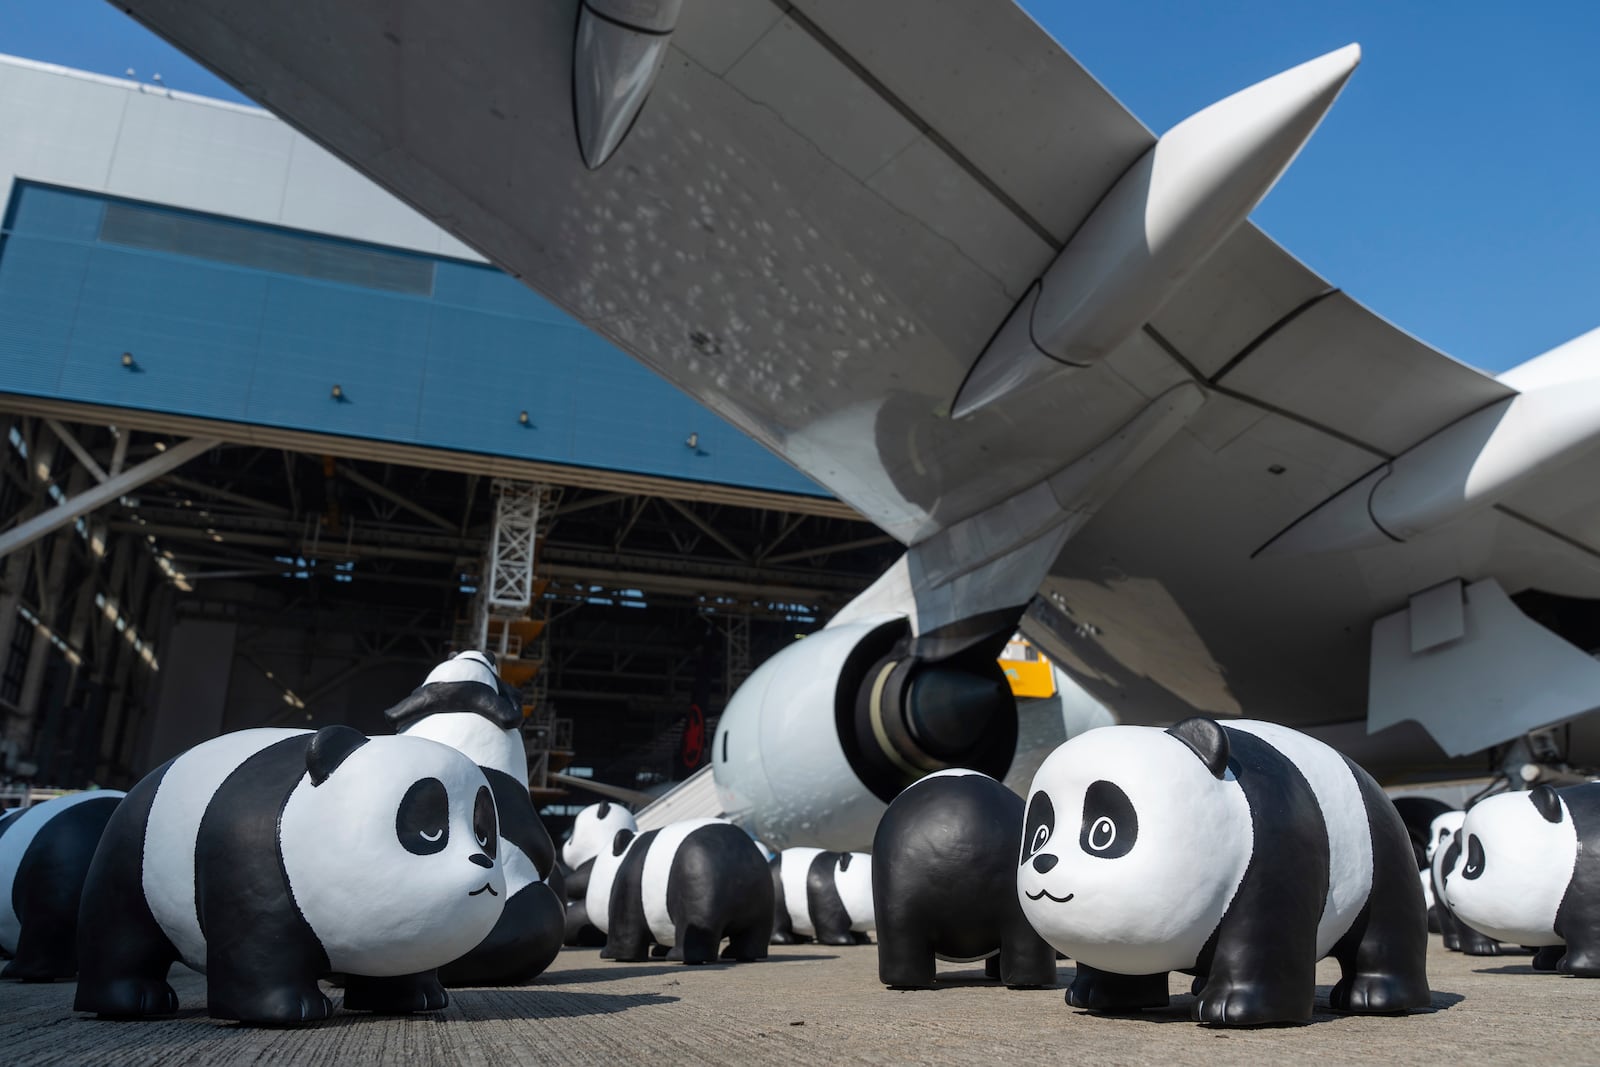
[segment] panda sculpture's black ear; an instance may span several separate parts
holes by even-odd
[[[596,817],[602,820],[606,818],[610,809],[610,805],[609,801],[601,801],[596,812]]]
[[[1216,721],[1202,716],[1196,716],[1179,722],[1165,731],[1192,749],[1214,777],[1222,780],[1230,757],[1230,748],[1226,733]]]
[[[350,727],[341,724],[320,729],[312,738],[306,754],[306,762],[313,786],[320,786],[351,753],[368,742],[369,738]]]
[[[633,830],[623,829],[618,831],[614,837],[612,845],[612,852],[613,856],[621,856],[635,835]]]
[[[839,871],[846,871],[851,863],[853,853],[849,852],[843,852],[840,857],[838,868]]]
[[[1560,823],[1563,817],[1561,801],[1554,788],[1548,785],[1541,785],[1530,791],[1529,798],[1533,805],[1546,820],[1552,823]]]

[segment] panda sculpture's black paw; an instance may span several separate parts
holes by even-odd
[[[218,1001],[213,993],[207,1010],[213,1018],[235,1020],[248,1025],[273,1026],[297,1026],[329,1019],[333,1012],[333,1002],[314,985],[308,988],[288,986],[257,993],[233,1003]]]
[[[1301,1023],[1310,1021],[1312,1007],[1310,991],[1302,998],[1286,997],[1281,990],[1275,990],[1258,983],[1221,983],[1213,980],[1204,988],[1192,1009],[1192,1018],[1201,1023],[1228,1026],[1257,1026],[1288,1023]]]
[[[1124,975],[1092,969],[1080,963],[1073,982],[1066,994],[1066,1002],[1071,1006],[1109,1014],[1116,1014],[1169,1006],[1169,997],[1167,975],[1163,973],[1149,975]]]
[[[178,1009],[178,1002],[175,992],[164,980],[124,978],[92,984],[79,982],[73,1010],[92,1013],[106,1018],[139,1018],[173,1015]]]
[[[1600,978],[1600,952],[1589,950],[1573,951],[1568,945],[1568,951],[1560,960],[1557,968],[1561,973],[1584,978]]]
[[[1531,962],[1532,968],[1537,971],[1546,972],[1554,972],[1558,970],[1562,958],[1566,952],[1566,947],[1562,945],[1550,945],[1538,948]]]
[[[404,1014],[416,1012],[440,1010],[448,1005],[448,994],[433,971],[393,977],[377,977],[350,975],[347,980],[344,1003],[345,1009],[385,1014]]]
[[[770,940],[770,944],[778,944],[785,945],[801,943],[801,938],[797,935],[785,932],[774,931]]]
[[[1431,995],[1425,979],[1408,980],[1398,976],[1383,974],[1359,974],[1352,977],[1343,978],[1333,987],[1329,998],[1331,1008],[1341,1012],[1376,1014],[1396,1014],[1430,1006]]]

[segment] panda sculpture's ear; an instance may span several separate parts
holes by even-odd
[[[609,801],[602,801],[599,805],[596,814],[597,819],[604,820],[607,816],[610,809],[610,805]]]
[[[1563,815],[1560,798],[1554,789],[1548,785],[1541,785],[1530,791],[1529,798],[1533,805],[1546,820],[1552,823],[1561,823]]]
[[[846,871],[851,863],[853,853],[849,852],[843,852],[840,857],[838,868],[839,871]]]
[[[1222,727],[1212,719],[1197,715],[1176,724],[1166,731],[1194,751],[1212,775],[1220,780],[1224,776],[1230,756],[1230,748],[1226,733]]]
[[[614,837],[612,845],[612,853],[614,857],[621,856],[628,846],[634,836],[634,830],[623,829],[618,831]]]
[[[312,738],[306,754],[306,762],[313,786],[320,786],[351,753],[368,742],[369,738],[348,726],[337,725],[322,728]]]

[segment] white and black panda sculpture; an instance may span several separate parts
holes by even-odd
[[[587,903],[592,922],[605,910],[606,957],[623,962],[647,959],[653,944],[668,948],[667,958],[690,964],[715,962],[722,939],[730,941],[722,959],[746,962],[767,958],[774,916],[773,888],[765,856],[752,839],[739,828],[721,819],[691,819],[636,834],[624,829],[615,834],[612,850],[597,857],[590,874]]]
[[[1459,920],[1489,936],[1521,945],[1538,946],[1533,967],[1583,977],[1600,977],[1600,782],[1557,789],[1542,785],[1530,791],[1496,795],[1473,805],[1445,855],[1443,893]]]
[[[288,1026],[327,1018],[333,1006],[317,985],[331,971],[345,974],[345,1008],[390,1013],[438,1009],[449,1001],[434,972],[481,942],[500,918],[505,892],[493,795],[481,769],[458,751],[430,740],[403,736],[369,738],[345,726],[331,726],[316,732],[266,728],[231,733],[202,743],[150,773],[129,792],[109,821],[88,873],[79,921],[79,976],[74,1009],[109,1017],[143,1017],[175,1013],[178,999],[164,978],[178,959],[207,974],[209,1015],[250,1023]]]
[[[1467,814],[1460,810],[1451,810],[1437,815],[1430,825],[1430,839],[1427,848],[1430,881],[1443,945],[1447,950],[1478,956],[1525,954],[1526,950],[1520,945],[1505,944],[1484,934],[1459,920],[1443,896],[1441,888],[1446,870],[1445,864],[1450,848]]]
[[[1056,981],[1055,951],[1031,928],[1017,900],[1014,845],[1023,823],[1022,799],[995,779],[975,771],[952,769],[925,776],[898,794],[880,820],[873,842],[872,882],[881,982],[894,989],[931,988],[936,980],[936,958],[955,963],[985,960],[986,973],[1013,988],[1052,986]]]
[[[28,981],[69,980],[77,971],[77,926],[80,900],[87,871],[105,826],[124,794],[113,789],[67,795],[6,813],[0,820],[0,953],[10,957],[0,977]]]
[[[1399,816],[1371,777],[1329,747],[1289,728],[1263,722],[1230,721],[1226,727],[1197,716],[1166,730],[1124,725],[1092,730],[1068,741],[1044,761],[1032,782],[1015,891],[1034,928],[1078,965],[1066,1001],[1076,1007],[1115,1012],[1167,1005],[1169,970],[1196,975],[1194,1017],[1205,1023],[1236,1025],[1303,1022],[1312,1017],[1316,961],[1331,953],[1343,971],[1329,998],[1335,1010],[1395,1014],[1431,1003],[1425,972],[1426,917],[1411,848]]]
[[[565,879],[566,902],[565,945],[595,947],[605,945],[604,917],[599,918],[601,926],[590,920],[587,898],[590,875],[598,855],[609,851],[618,831],[636,832],[637,825],[632,813],[620,804],[606,801],[583,808],[575,817],[571,833],[560,856],[570,872]]]
[[[827,851],[812,847],[797,847],[784,850],[770,860],[775,900],[773,944],[805,943],[815,938],[819,943],[837,946],[870,944],[869,932],[875,928],[872,900],[872,856],[865,853]]]
[[[450,986],[507,984],[528,981],[544,971],[559,953],[565,935],[565,908],[553,843],[533,804],[528,790],[528,762],[522,733],[520,700],[500,681],[492,654],[467,650],[434,667],[421,686],[384,714],[401,735],[432,739],[457,749],[479,765],[491,785],[499,817],[501,856],[507,895],[501,919],[485,939],[462,958],[439,968],[440,981]]]

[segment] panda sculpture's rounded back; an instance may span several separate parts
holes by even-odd
[[[84,881],[95,850],[106,825],[124,794],[120,791],[106,790],[63,796],[8,813],[0,821],[0,950],[11,957],[0,977],[30,981],[51,981],[71,978],[77,971],[77,921]]]
[[[571,872],[566,879],[566,905],[565,944],[576,946],[603,946],[605,942],[604,917],[599,917],[599,924],[591,920],[587,899],[590,877],[597,857],[603,852],[609,852],[618,832],[626,830],[630,835],[638,829],[631,811],[619,804],[606,801],[583,808],[575,818],[570,836],[562,849],[562,859]]]
[[[466,955],[440,968],[440,978],[446,985],[485,985],[524,982],[543,972],[558,954],[565,936],[565,895],[556,866],[554,845],[531,800],[528,788],[528,762],[521,730],[522,716],[519,698],[499,678],[492,654],[465,650],[435,667],[412,694],[384,714],[402,735],[432,739],[455,748],[480,766],[492,789],[499,816],[507,896],[501,918],[489,935]]]
[[[814,939],[824,944],[839,946],[871,943],[867,933],[875,927],[871,893],[872,855],[864,853],[825,851],[814,847],[797,847],[784,850],[770,860],[775,897],[774,944],[802,943]]]
[[[774,915],[772,885],[765,855],[744,831],[724,820],[703,818],[680,821],[635,835],[624,829],[615,835],[612,851],[597,858],[591,873],[587,903],[595,919],[602,896],[607,903],[605,956],[621,961],[645,960],[653,944],[668,948],[667,958],[694,965],[716,961],[721,940],[730,941],[722,959],[748,961],[767,958]]]
[[[481,769],[454,748],[408,736],[369,738],[336,725],[316,732],[263,728],[227,734],[196,746],[146,776],[128,793],[107,826],[87,875],[79,923],[79,976],[75,1009],[115,1017],[163,1016],[178,1009],[166,972],[178,960],[207,973],[210,1016],[276,1026],[327,1018],[333,1007],[316,982],[331,971],[346,974],[345,1007],[358,1010],[405,1012],[441,1008],[448,999],[434,972],[481,942],[500,918],[505,890],[494,799]]]
[[[881,982],[893,988],[929,988],[936,982],[936,958],[954,962],[986,961],[986,972],[1014,989],[1053,985],[1056,978],[1055,953],[1030,926],[1017,900],[1014,844],[1020,833],[1024,808],[1020,798],[996,780],[979,772],[955,769],[937,772],[918,780],[896,796],[881,819],[874,838],[872,877]]]
[[[1443,860],[1445,898],[1459,919],[1490,937],[1540,948],[1533,965],[1582,977],[1600,977],[1600,782],[1557,789],[1545,785],[1528,792],[1502,793],[1472,806]]]
[[[1465,811],[1451,810],[1440,814],[1431,822],[1427,852],[1429,874],[1443,945],[1448,950],[1481,956],[1525,953],[1523,946],[1503,943],[1460,921],[1444,898],[1441,887],[1446,873],[1445,860],[1466,815]]]
[[[1167,971],[1182,970],[1199,975],[1194,1016],[1202,1022],[1243,1025],[1310,1020],[1317,960],[1331,953],[1344,971],[1329,1000],[1337,1010],[1395,1013],[1430,1004],[1425,972],[1426,917],[1412,851],[1399,815],[1370,776],[1322,743],[1274,723],[1193,718],[1166,730],[1121,725],[1089,731],[1065,743],[1042,763],[1031,788],[1015,890],[1034,928],[1078,965],[1067,999],[1075,1006],[1112,1012],[1167,1004]]]

